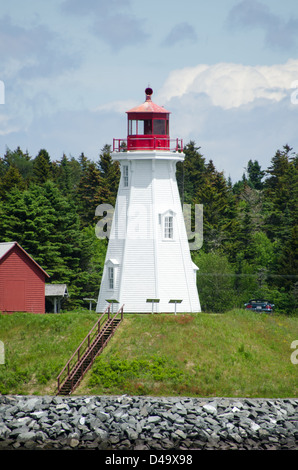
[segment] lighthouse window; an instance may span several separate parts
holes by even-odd
[[[148,119],[144,119],[146,120],[129,120],[128,129],[128,134],[131,135],[148,135],[152,134],[152,120]]]
[[[164,120],[159,119],[155,119],[153,122],[153,133],[156,135],[166,135],[166,121]]]
[[[173,216],[166,216],[164,220],[164,238],[167,239],[172,239],[173,237]]]
[[[144,135],[151,135],[152,133],[152,120],[144,120]]]
[[[137,120],[129,120],[129,135],[136,135],[137,133]]]
[[[113,267],[109,267],[108,270],[108,279],[109,289],[113,289],[114,287],[114,269]]]
[[[124,187],[128,187],[129,182],[128,169],[128,165],[124,165],[123,168],[123,185]]]

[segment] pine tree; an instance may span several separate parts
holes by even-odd
[[[50,157],[48,153],[45,149],[41,149],[36,157],[33,162],[33,178],[34,182],[38,184],[42,184],[46,182],[47,180],[52,178],[51,164]]]
[[[101,202],[99,194],[99,190],[102,180],[100,173],[94,162],[89,163],[87,167],[83,173],[80,181],[76,190],[76,197],[78,212],[83,226],[95,223],[95,212],[96,208]]]
[[[79,220],[73,203],[63,196],[53,182],[48,181],[43,185],[31,185],[29,189],[21,191],[17,188],[11,190],[4,201],[0,217],[0,231],[3,241],[18,241],[21,246],[30,253],[33,258],[51,275],[51,281],[67,283],[71,284],[76,277],[79,266],[81,238]]]
[[[248,185],[257,190],[262,190],[263,186],[262,180],[265,174],[265,171],[262,171],[260,166],[257,160],[253,161],[249,160],[247,167],[248,179]]]
[[[59,188],[64,195],[69,195],[72,191],[73,187],[72,184],[71,169],[69,161],[65,154],[63,154],[63,156],[58,166],[57,170],[56,181],[59,187]]]
[[[77,289],[81,294],[81,298],[86,297],[96,298],[100,284],[102,276],[107,246],[107,242],[108,241],[96,238],[94,227],[90,225],[91,226],[84,227],[81,231],[82,240],[81,249],[80,264],[76,283]]]
[[[264,192],[265,200],[270,208],[266,221],[266,229],[269,236],[272,240],[279,240],[282,245],[287,240],[292,227],[297,222],[298,210],[297,202],[298,196],[298,155],[289,155],[292,149],[288,146],[285,146],[283,151],[277,151],[272,160],[272,165],[266,172],[271,176],[266,180]]]
[[[85,156],[83,152],[82,152],[78,159],[79,164],[82,172],[86,171],[90,162],[90,160]]]
[[[195,141],[190,141],[185,147],[183,151],[185,155],[185,158],[183,163],[178,162],[176,174],[177,182],[182,203],[186,203],[190,204],[193,203],[196,193],[198,189],[204,181],[205,167],[205,159],[199,151],[200,147],[196,147]]]
[[[100,182],[99,193],[100,203],[108,203],[115,206],[118,188],[120,177],[120,170],[118,162],[113,162],[111,155],[111,145],[105,145],[101,152],[99,161],[97,165],[99,170],[101,179]]]
[[[33,173],[33,162],[28,152],[23,152],[19,146],[17,149],[13,151],[7,149],[3,159],[2,166],[2,170],[8,171],[11,166],[13,166],[18,170],[27,186],[30,181]]]
[[[22,190],[26,188],[25,182],[19,171],[14,165],[10,165],[8,170],[7,170],[5,174],[0,181],[0,198],[5,199],[7,194],[14,188],[18,188],[18,189]]]
[[[230,238],[230,233],[231,225],[235,216],[235,212],[233,208],[234,201],[232,192],[227,183],[222,172],[217,171],[212,161],[209,161],[204,171],[204,176],[196,192],[194,200],[195,204],[203,204],[204,247],[206,251],[223,249],[225,244]]]

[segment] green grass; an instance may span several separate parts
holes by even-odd
[[[80,395],[94,394],[99,395],[118,394],[168,396],[206,396],[255,397],[297,397],[298,365],[291,363],[291,343],[298,338],[298,318],[279,315],[256,314],[242,310],[235,310],[225,314],[131,315],[124,315],[124,321],[102,354],[98,357],[75,394]],[[55,379],[69,357],[83,339],[98,317],[95,313],[65,313],[57,315],[39,315],[22,314],[0,317],[0,339],[5,343],[5,364],[0,366],[0,394],[54,394],[56,384]]]
[[[41,315],[22,313],[18,313],[11,315],[0,315],[0,340],[4,343],[5,355],[5,363],[0,366],[0,394],[54,394],[56,385],[56,378],[62,368],[97,320],[98,315],[89,313],[73,313]]]

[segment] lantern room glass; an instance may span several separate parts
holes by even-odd
[[[169,123],[168,119],[137,119],[139,120],[132,119],[128,119],[128,135],[169,135]]]

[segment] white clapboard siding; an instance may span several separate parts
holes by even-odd
[[[191,258],[176,179],[176,162],[185,158],[183,154],[161,151],[151,151],[149,152],[126,152],[113,154],[114,159],[120,161],[122,175],[120,181],[114,215],[96,311],[103,312],[107,305],[106,299],[114,299],[123,304],[125,312],[140,313],[152,312],[152,304],[145,301],[156,297],[160,302],[154,306],[154,312],[174,312],[174,305],[169,303],[169,299],[183,299],[182,303],[177,305],[177,312],[200,312],[200,305],[194,268]],[[168,215],[173,215],[173,238],[169,240],[164,238],[164,218]],[[114,289],[109,289],[108,267],[114,267]],[[128,166],[128,187],[124,185],[123,170],[124,165]]]

